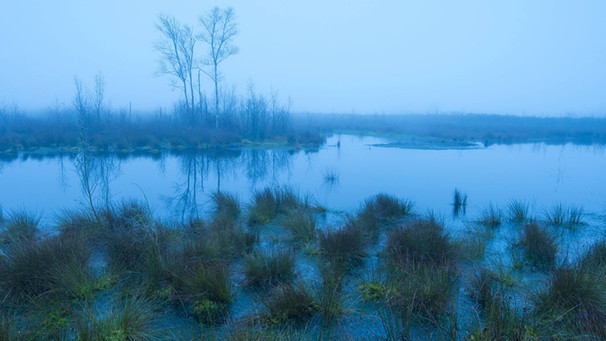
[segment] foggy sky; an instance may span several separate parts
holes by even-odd
[[[153,27],[159,13],[173,15],[184,24],[196,24],[197,17],[215,6],[232,6],[237,14],[240,33],[235,41],[241,52],[222,64],[225,86],[233,86],[243,94],[251,80],[259,92],[278,90],[284,101],[290,96],[293,110],[299,112],[391,113],[466,112],[529,115],[606,115],[606,1],[523,0],[505,1],[350,1],[344,0],[322,1],[236,0],[232,1],[62,0],[2,1],[0,9],[0,105],[17,106],[22,109],[41,109],[57,105],[70,106],[76,76],[92,87],[94,75],[99,72],[105,77],[107,97],[113,109],[125,108],[131,102],[134,110],[152,110],[157,107],[171,108],[181,93],[170,88],[168,78],[156,76],[158,55],[153,49],[153,43],[161,36]]]

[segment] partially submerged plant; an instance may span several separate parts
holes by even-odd
[[[518,223],[522,223],[526,222],[529,218],[529,211],[530,207],[528,203],[520,200],[512,200],[507,207],[508,215],[508,219],[513,222]]]
[[[38,232],[38,225],[41,218],[27,212],[21,211],[19,212],[12,212],[4,222],[4,229],[0,231],[0,246],[3,245],[16,244],[25,242],[28,243],[34,242]]]
[[[283,249],[266,252],[258,250],[253,252],[244,258],[244,273],[246,280],[246,284],[250,286],[261,287],[276,285],[283,282],[287,282],[292,280],[294,276],[295,262],[295,258],[293,250]]]
[[[316,224],[315,219],[311,211],[305,208],[299,208],[288,213],[284,218],[280,224],[290,231],[293,237],[296,242],[304,243],[313,241],[316,236]]]
[[[388,236],[384,250],[385,257],[391,265],[396,266],[411,263],[415,263],[431,266],[449,266],[454,265],[457,255],[456,246],[445,232],[443,226],[434,221],[419,219],[408,223],[403,226],[392,231]]]
[[[300,282],[294,282],[296,283],[284,284],[274,287],[263,301],[265,309],[265,316],[269,322],[276,324],[281,323],[289,323],[302,325],[308,322],[318,311],[318,305],[314,297],[312,290],[308,287],[306,283]]]
[[[590,335],[602,339],[606,337],[606,289],[603,284],[604,278],[587,271],[576,265],[561,267],[555,270],[546,289],[537,293],[534,298],[536,309],[535,314],[540,318],[547,321],[551,321],[556,329],[564,329],[575,335]]]
[[[558,249],[556,238],[552,235],[544,228],[535,223],[530,223],[525,225],[519,244],[522,248],[526,259],[531,265],[542,270],[548,270],[554,268],[556,264],[556,257]]]
[[[573,227],[585,224],[584,219],[584,210],[580,207],[570,206],[566,206],[561,203],[555,205],[549,210],[544,210],[544,218],[547,224],[554,226]]]
[[[483,209],[481,217],[479,223],[483,225],[488,227],[495,228],[501,225],[502,221],[502,213],[500,209],[495,205],[491,204]]]
[[[347,226],[340,229],[319,233],[319,246],[322,257],[340,271],[344,271],[353,265],[359,264],[362,259],[365,255],[365,244],[364,236],[361,230],[352,226]]]
[[[467,202],[467,194],[462,192],[458,189],[455,188],[453,195],[453,214],[455,217],[461,214],[465,215],[466,214]]]

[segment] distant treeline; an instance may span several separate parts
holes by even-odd
[[[261,99],[262,104],[254,107],[243,107],[223,117],[224,122],[219,129],[207,124],[194,125],[184,122],[178,113],[157,112],[153,114],[130,115],[125,112],[116,113],[106,112],[98,117],[94,115],[85,120],[74,110],[50,111],[42,115],[30,115],[17,111],[0,111],[0,155],[11,158],[20,153],[73,153],[85,148],[97,152],[121,153],[122,154],[206,149],[210,147],[237,147],[248,144],[288,145],[296,147],[303,145],[321,145],[326,136],[337,132],[344,133],[394,135],[438,139],[449,141],[482,142],[486,145],[541,142],[557,144],[565,143],[584,144],[606,144],[606,118],[532,117],[469,114],[385,115],[323,114],[291,114],[286,111],[274,111]]]
[[[436,114],[414,115],[366,115],[344,114],[310,114],[304,117],[297,117],[298,120],[304,120],[311,131],[324,132],[351,132],[404,135],[470,142],[481,142],[486,145],[541,142],[553,144],[571,143],[576,144],[606,144],[606,118],[588,117],[531,117],[479,114]]]

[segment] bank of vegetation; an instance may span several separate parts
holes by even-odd
[[[83,209],[63,211],[52,226],[40,226],[40,217],[24,212],[3,212],[0,216],[0,338],[8,340],[32,339],[115,340],[212,339],[222,340],[343,339],[468,339],[472,340],[571,339],[602,339],[606,337],[606,241],[598,238],[580,249],[576,243],[583,230],[595,228],[580,208],[559,205],[534,213],[523,201],[513,201],[505,209],[489,204],[480,217],[466,217],[460,209],[456,210],[467,229],[456,233],[438,216],[416,212],[413,201],[379,193],[363,202],[358,210],[327,219],[332,213],[288,188],[265,188],[245,204],[228,193],[214,193],[207,216],[176,223],[155,218],[144,202],[126,201],[95,210]]]

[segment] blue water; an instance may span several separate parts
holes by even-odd
[[[300,150],[248,148],[227,153],[213,152],[185,156],[165,155],[158,158],[136,157],[121,160],[100,156],[96,161],[97,168],[92,172],[95,202],[102,206],[108,199],[114,202],[126,199],[145,200],[158,217],[174,219],[203,214],[209,207],[209,196],[219,189],[236,194],[244,202],[249,202],[254,192],[267,186],[280,186],[292,188],[302,195],[334,211],[352,211],[359,207],[364,200],[380,192],[387,193],[416,202],[416,210],[422,213],[430,210],[444,216],[450,215],[453,190],[457,188],[468,195],[468,216],[478,215],[490,203],[504,208],[512,199],[527,201],[536,214],[558,203],[580,206],[589,214],[603,215],[606,210],[606,182],[603,174],[606,164],[606,152],[603,146],[549,145],[542,144],[496,145],[485,148],[458,150],[430,150],[395,148],[377,146],[388,141],[380,138],[337,135],[328,139],[326,144],[317,150],[309,151]],[[37,213],[45,219],[51,219],[63,210],[87,206],[74,158],[23,159],[0,164],[0,204],[5,212],[24,210]]]

